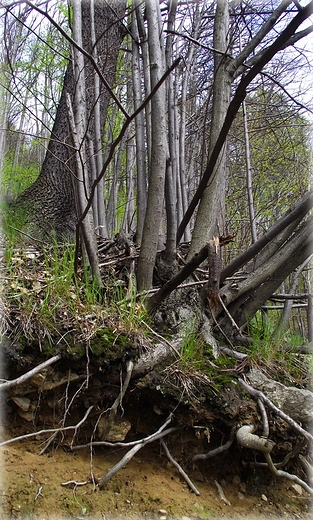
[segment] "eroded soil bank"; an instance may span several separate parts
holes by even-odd
[[[267,469],[249,469],[241,464],[237,453],[233,450],[197,467],[187,469],[188,473],[200,492],[200,497],[193,494],[175,469],[166,458],[159,446],[150,446],[145,448],[122,470],[101,491],[90,482],[84,485],[61,485],[69,481],[74,481],[78,483],[88,482],[92,471],[95,479],[99,478],[121,458],[121,452],[98,449],[91,458],[89,450],[81,450],[75,453],[69,453],[60,447],[55,451],[39,456],[40,441],[35,441],[9,445],[2,448],[2,470],[3,482],[2,505],[2,518],[31,518],[36,519],[81,518],[110,519],[117,518],[130,519],[141,518],[152,519],[169,518],[182,519],[187,517],[191,519],[234,518],[283,518],[290,519],[311,518],[308,499],[305,493],[299,494],[290,481],[273,479],[269,474]],[[228,505],[220,498],[216,482],[221,485]],[[178,450],[182,447],[177,445]]]

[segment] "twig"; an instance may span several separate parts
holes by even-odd
[[[10,228],[25,236],[35,242],[42,244],[46,246],[49,246],[49,243],[48,243],[36,238],[21,230],[12,226],[13,225],[9,225]]]
[[[54,363],[60,359],[61,359],[61,355],[59,354],[57,355],[52,357],[26,373],[14,380],[2,382],[0,384],[0,390],[5,390],[12,387],[17,386],[23,383],[45,368],[49,366]]]
[[[48,433],[61,432],[73,429],[75,429],[75,430],[83,424],[87,418],[90,412],[93,408],[95,406],[91,405],[88,409],[83,418],[76,425],[72,426],[63,427],[54,429],[50,429],[42,430],[24,435],[13,438],[0,443],[0,447],[11,443],[29,438],[40,435]]]
[[[193,456],[192,461],[193,462],[197,461],[198,460],[203,460],[211,458],[229,449],[233,442],[235,437],[236,428],[237,427],[233,426],[230,433],[228,441],[223,445],[216,448],[204,454],[197,454]]]
[[[218,298],[221,305],[226,314],[230,320],[233,326],[237,331],[239,334],[239,336],[242,336],[242,333],[240,329],[234,320],[224,303],[220,295],[218,295]]]
[[[166,426],[171,422],[172,416],[171,414],[158,431],[148,437],[141,440],[140,443],[134,446],[125,454],[123,458],[104,475],[99,482],[99,489],[103,488],[106,483],[121,469],[125,466],[140,449],[147,444],[160,438],[174,431],[177,431],[178,427],[174,427],[163,431]]]
[[[168,458],[173,465],[177,468],[179,472],[185,480],[192,491],[199,497],[200,493],[188,476],[177,461],[172,457],[166,444],[162,438],[160,442]]]
[[[254,397],[263,401],[269,407],[274,411],[294,429],[303,436],[310,442],[313,443],[313,435],[312,435],[301,427],[299,424],[281,410],[274,405],[261,391],[257,390],[241,379],[238,379],[238,383]]]
[[[42,492],[41,494],[42,488],[41,484],[38,488],[37,494],[36,495],[34,499],[35,502],[39,497],[39,496],[43,497]]]

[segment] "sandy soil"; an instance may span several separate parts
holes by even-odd
[[[140,518],[165,520],[170,518],[182,520],[224,518],[234,519],[249,518],[264,518],[307,519],[311,518],[308,496],[303,490],[301,494],[292,485],[291,481],[281,480],[275,481],[264,471],[245,480],[239,477],[238,468],[232,462],[230,454],[213,462],[209,460],[205,466],[188,470],[188,474],[200,492],[200,497],[193,494],[177,471],[161,453],[158,445],[146,447],[137,454],[124,469],[117,473],[102,491],[89,480],[92,473],[96,480],[102,477],[108,469],[121,459],[123,452],[110,453],[106,450],[100,448],[91,458],[89,450],[79,450],[75,454],[67,452],[61,447],[54,451],[40,456],[40,439],[32,441],[11,444],[1,447],[2,467],[2,509],[1,518],[28,518],[41,520],[62,518],[87,519],[92,518],[106,520],[115,518],[132,519]],[[221,499],[215,480],[221,485],[228,504]],[[77,483],[88,482],[83,485],[61,485],[71,480]]]

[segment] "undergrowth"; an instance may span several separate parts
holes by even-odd
[[[23,234],[18,233],[18,223],[9,224],[6,219],[4,252],[1,268],[1,275],[3,283],[2,298],[5,303],[5,317],[8,330],[14,331],[15,339],[37,340],[40,346],[45,338],[55,345],[55,338],[65,338],[69,333],[89,340],[101,328],[110,326],[136,333],[144,331],[144,324],[147,319],[145,310],[141,302],[137,302],[135,288],[118,282],[114,276],[105,276],[105,289],[100,293],[98,286],[93,282],[89,272],[80,264],[78,272],[74,271],[75,248],[74,244],[52,242],[50,245],[36,242],[34,248],[26,244]]]
[[[310,372],[308,364],[312,362],[312,357],[306,355],[304,361],[299,353],[297,348],[305,342],[302,336],[289,330],[283,333],[278,334],[278,320],[270,319],[267,315],[263,315],[260,319],[260,312],[255,317],[249,321],[249,335],[252,339],[251,345],[247,352],[250,366],[260,367],[264,371],[268,373],[268,375],[284,382],[288,382],[302,386],[306,386],[309,382],[309,376]]]

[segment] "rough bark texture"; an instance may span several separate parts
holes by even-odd
[[[75,174],[75,169],[66,104],[65,93],[69,92],[73,97],[75,88],[72,65],[70,61],[65,75],[63,88],[50,140],[44,162],[39,177],[29,188],[18,197],[15,205],[18,210],[23,209],[29,229],[37,236],[43,238],[54,232],[57,238],[72,238],[77,220],[72,182],[72,175]],[[125,11],[125,3],[120,1],[114,2],[110,1],[110,7],[97,1],[95,8],[95,28],[98,41],[98,55],[99,65],[108,84],[112,85],[114,80],[117,57],[123,34],[123,27],[120,21]],[[88,133],[94,140],[94,122],[93,117],[90,113],[94,102],[94,77],[91,65],[85,57],[86,75],[86,99],[88,116]],[[90,13],[90,2],[86,0],[82,4],[83,14],[83,42],[85,50],[91,54]],[[110,94],[103,83],[100,88],[101,121],[103,126],[106,115]]]

